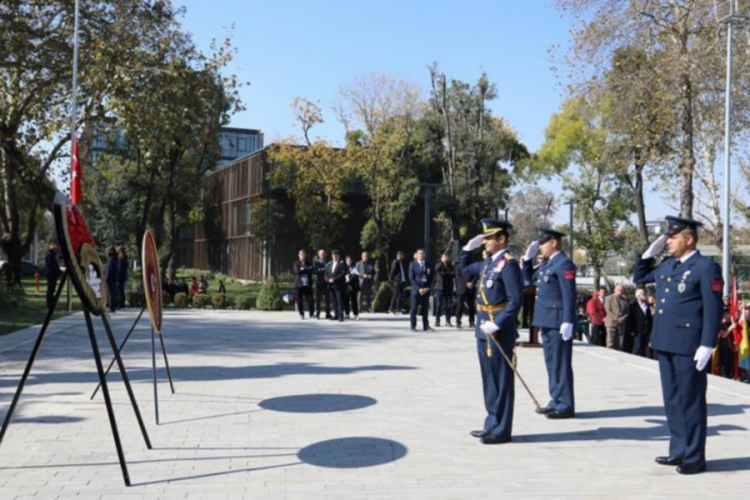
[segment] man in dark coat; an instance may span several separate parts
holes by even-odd
[[[362,260],[356,263],[356,269],[359,275],[360,287],[358,294],[358,305],[360,312],[372,312],[372,304],[374,295],[375,279],[376,275],[375,262],[370,259],[369,252],[365,251],[361,253]]]
[[[312,288],[314,268],[307,258],[306,251],[303,249],[298,252],[298,259],[293,266],[293,271],[295,275],[295,285],[298,309],[301,319],[304,319],[304,302],[307,301],[309,308],[311,319],[315,313],[315,311]]]
[[[410,322],[412,331],[416,331],[417,317],[417,312],[421,307],[422,325],[425,331],[431,330],[428,317],[430,287],[432,282],[433,275],[431,266],[425,259],[425,250],[419,249],[415,254],[415,259],[410,265],[409,272],[409,276],[411,288],[411,299]]]
[[[340,254],[338,250],[333,250],[332,255],[333,260],[326,265],[326,278],[333,303],[335,313],[331,319],[344,322],[344,301],[346,297],[347,285],[346,281],[347,269],[345,264],[340,258]]]
[[[455,309],[456,325],[459,329],[462,328],[462,320],[465,306],[469,321],[469,328],[475,328],[475,305],[476,293],[475,286],[479,278],[479,274],[470,274],[466,272],[463,265],[459,263],[456,269],[456,304]]]
[[[53,307],[54,296],[56,289],[57,282],[62,273],[57,254],[57,243],[53,241],[49,243],[49,248],[45,256],[45,268],[44,270],[47,282],[46,299],[47,308],[49,309]]]
[[[647,301],[645,290],[639,288],[636,292],[636,299],[631,303],[628,318],[628,326],[626,335],[626,339],[628,346],[632,346],[632,350],[626,351],[644,357],[652,358],[651,349],[649,346],[652,324],[652,315],[650,307]]]
[[[444,307],[446,322],[446,326],[452,326],[451,319],[453,304],[453,290],[454,286],[455,270],[448,253],[444,253],[441,257],[441,261],[435,268],[435,278],[433,282],[434,298],[433,307],[436,326],[440,326],[441,311]]]
[[[316,312],[315,314],[317,319],[320,319],[321,309],[322,311],[323,301],[325,301],[325,319],[331,319],[330,298],[329,284],[326,277],[327,259],[326,250],[320,249],[317,254],[317,256],[313,263],[314,267],[314,272],[316,280],[316,294],[315,298]]]
[[[707,432],[707,368],[722,324],[723,308],[722,293],[724,285],[720,267],[697,250],[699,222],[685,218],[667,217],[668,226],[665,234],[656,240],[637,261],[634,273],[634,282],[639,285],[656,283],[656,312],[654,316],[651,345],[658,359],[666,417],[670,433],[669,455],[656,457],[656,462],[661,465],[676,466],[678,474],[691,475],[706,471],[705,449]],[[656,259],[666,247],[670,256],[657,264]]]
[[[398,251],[395,259],[391,264],[389,275],[389,278],[393,292],[389,309],[389,312],[393,314],[397,314],[401,312],[401,301],[404,289],[407,283],[407,275],[406,266],[404,262],[405,255],[402,251]]]

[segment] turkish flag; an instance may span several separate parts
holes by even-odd
[[[73,141],[71,172],[71,199],[74,204],[78,204],[82,198],[81,180],[83,172],[80,165],[78,147],[77,137],[74,136]]]

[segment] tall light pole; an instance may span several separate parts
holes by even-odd
[[[430,250],[431,228],[431,202],[432,192],[434,188],[438,188],[443,186],[443,184],[439,183],[417,182],[412,184],[421,187],[425,189],[424,195],[425,199],[424,208],[424,249],[427,260],[430,260]]]
[[[74,10],[73,56],[73,68],[72,85],[70,135],[71,153],[71,159],[73,158],[77,120],[77,95],[78,81],[77,77],[78,67],[79,45],[79,19],[80,1],[76,0]],[[69,274],[67,280],[67,311],[72,313],[72,294],[71,283]]]
[[[726,84],[725,93],[725,146],[724,157],[725,161],[724,170],[724,210],[723,233],[723,264],[724,296],[728,296],[730,292],[730,228],[731,192],[730,179],[731,173],[730,169],[731,163],[731,111],[732,105],[731,94],[733,61],[732,52],[733,30],[734,24],[748,19],[748,13],[743,11],[747,8],[746,1],[742,5],[745,9],[741,9],[740,0],[730,0],[719,6],[719,2],[715,0],[716,15],[720,23],[727,26]]]

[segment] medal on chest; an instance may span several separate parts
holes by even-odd
[[[683,273],[680,283],[678,285],[677,289],[679,293],[684,293],[686,290],[686,285],[685,281],[690,274],[691,274],[691,270],[688,270]]]

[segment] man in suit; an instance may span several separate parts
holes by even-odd
[[[334,309],[334,315],[331,319],[344,322],[344,301],[346,297],[347,284],[346,280],[347,270],[345,263],[340,258],[340,253],[337,249],[332,251],[332,261],[326,265],[326,280],[328,284],[331,297]]]
[[[483,429],[470,432],[472,436],[480,439],[482,444],[503,444],[511,441],[514,406],[514,376],[513,369],[498,350],[494,340],[498,343],[507,357],[512,360],[518,333],[517,317],[523,301],[521,268],[508,250],[509,236],[513,228],[508,222],[489,219],[482,219],[483,233],[470,240],[461,250],[460,260],[464,275],[478,275],[478,322],[475,332],[482,379],[486,416]],[[482,261],[472,264],[471,255],[482,244],[490,256]]]
[[[374,292],[374,282],[376,274],[375,265],[370,258],[369,252],[365,251],[361,253],[361,260],[355,264],[360,280],[360,290],[357,295],[358,307],[361,312],[372,312],[372,304]]]
[[[656,312],[654,316],[651,344],[659,363],[665,409],[670,435],[669,455],[657,457],[656,462],[661,465],[676,466],[677,473],[689,475],[706,471],[705,449],[707,429],[707,368],[721,325],[724,306],[722,300],[723,281],[720,267],[697,251],[699,221],[670,216],[666,218],[668,225],[666,233],[656,240],[637,261],[634,273],[634,282],[639,285],[656,283]],[[666,247],[670,255],[657,265],[656,259]]]
[[[314,269],[312,265],[307,259],[306,251],[303,249],[298,252],[298,259],[293,266],[293,271],[295,275],[295,283],[297,302],[299,312],[301,319],[304,319],[304,301],[307,300],[311,319],[315,313],[312,285]]]
[[[316,307],[316,318],[320,319],[321,310],[323,305],[323,299],[325,302],[325,319],[331,319],[330,299],[329,284],[326,277],[327,259],[326,250],[320,249],[317,254],[317,258],[313,261],[314,272],[316,279],[316,295],[315,299]]]
[[[574,386],[572,363],[572,340],[577,319],[576,310],[576,267],[562,250],[562,239],[565,234],[548,229],[539,229],[540,239],[531,243],[523,258],[523,272],[526,280],[537,287],[537,296],[532,324],[540,329],[543,342],[544,359],[547,370],[550,399],[548,406],[535,410],[550,419],[562,419],[575,417]],[[533,260],[541,250],[542,263],[536,270],[533,266]]]
[[[409,270],[409,277],[411,288],[411,304],[410,316],[411,330],[416,332],[417,316],[417,309],[421,307],[422,324],[425,331],[431,330],[428,319],[429,299],[429,294],[432,281],[432,269],[430,265],[425,259],[425,250],[419,249],[415,254],[415,259],[411,264]]]
[[[434,296],[433,307],[436,326],[440,326],[441,309],[445,309],[446,326],[453,326],[451,323],[451,316],[453,304],[453,285],[455,274],[455,270],[449,255],[446,252],[441,257],[441,261],[435,268],[435,278],[433,282]]]
[[[479,278],[479,274],[471,274],[466,271],[460,262],[456,269],[456,305],[455,312],[457,328],[462,328],[462,321],[465,305],[469,321],[469,328],[475,328],[475,303],[476,293],[475,286]]]
[[[627,323],[629,306],[624,296],[624,291],[622,285],[617,285],[613,294],[607,297],[605,301],[605,312],[606,310],[605,324],[607,328],[607,349],[623,350],[623,340]]]
[[[53,308],[54,297],[58,280],[62,274],[57,254],[57,242],[51,241],[47,252],[45,256],[45,265],[44,270],[47,283],[46,296],[47,309]]]
[[[396,314],[401,313],[401,300],[407,280],[406,267],[404,263],[404,259],[405,255],[402,251],[398,251],[394,260],[391,264],[389,275],[389,279],[392,287],[393,292],[389,309],[389,313]]]
[[[352,256],[346,256],[345,260],[346,266],[346,274],[345,279],[347,284],[347,288],[344,301],[344,310],[347,319],[350,319],[350,310],[353,315],[355,320],[359,320],[359,315],[360,311],[359,307],[360,301],[361,283],[358,266],[354,262]]]
[[[652,324],[652,315],[650,307],[647,301],[646,292],[642,289],[636,290],[636,299],[630,304],[628,325],[626,339],[630,338],[633,345],[632,351],[626,351],[640,356],[652,358],[651,348],[649,346]]]

